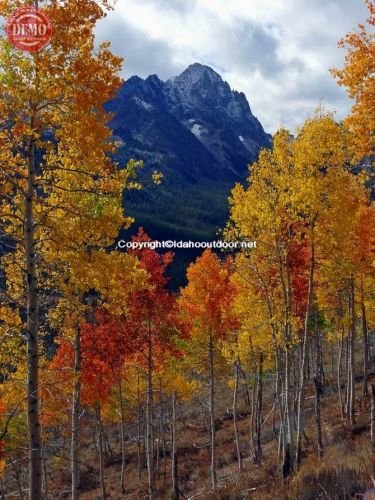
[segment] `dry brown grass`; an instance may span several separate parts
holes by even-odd
[[[233,423],[226,409],[231,407],[231,393],[224,385],[218,405],[217,448],[219,489],[214,495],[210,491],[209,456],[207,422],[198,404],[192,404],[185,409],[178,433],[179,459],[179,476],[183,493],[186,498],[192,497],[196,500],[243,500],[247,499],[266,500],[313,500],[317,499],[348,500],[356,493],[362,492],[373,485],[375,474],[375,460],[369,445],[369,415],[366,409],[357,414],[357,425],[354,433],[341,423],[335,381],[332,377],[332,386],[322,398],[322,429],[325,448],[323,456],[319,461],[316,446],[316,428],[314,418],[314,398],[306,400],[306,433],[309,441],[304,443],[303,461],[300,468],[288,482],[282,481],[278,464],[277,447],[272,428],[272,417],[262,430],[263,458],[261,466],[255,466],[249,455],[249,423],[248,410],[241,399],[239,413],[243,415],[238,424],[244,463],[243,474],[238,475],[236,450],[234,440]],[[114,428],[110,434],[116,456],[106,461],[106,483],[108,498],[117,500],[123,498],[140,500],[147,497],[147,470],[143,463],[142,479],[139,483],[136,467],[137,459],[135,444],[127,447],[128,458],[126,469],[126,495],[122,496],[119,486],[120,481],[119,442],[118,428]],[[82,481],[84,490],[82,500],[100,499],[98,464],[97,455],[86,432],[82,459],[88,466],[83,469]],[[167,475],[164,481],[163,473],[157,481],[157,500],[171,499],[171,468],[170,457],[166,458]],[[69,491],[69,473],[61,472],[52,479],[51,491]],[[273,404],[273,387],[269,384],[265,390],[264,416],[268,414]],[[307,397],[313,396],[313,391],[308,386]],[[359,394],[362,383],[358,382],[356,389]],[[358,374],[362,369],[358,363]],[[163,471],[163,460],[159,470]]]

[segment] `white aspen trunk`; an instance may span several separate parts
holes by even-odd
[[[24,500],[25,497],[24,497],[21,479],[20,475],[20,471],[15,462],[11,462],[10,466],[11,465],[14,471],[14,476],[17,488],[18,496],[18,500]],[[2,491],[1,493],[3,498],[5,499],[5,496]]]
[[[283,478],[285,478],[289,476],[292,471],[293,466],[292,461],[292,437],[290,411],[290,395],[289,370],[290,372],[289,363],[289,350],[287,346],[285,349],[285,418],[286,426],[284,444]]]
[[[317,441],[318,457],[321,458],[323,453],[322,431],[321,426],[321,403],[322,381],[322,371],[321,367],[322,361],[322,354],[320,348],[320,332],[319,327],[317,324],[316,353],[316,364],[314,380],[315,390],[315,415],[317,431]]]
[[[351,316],[350,339],[350,412],[349,417],[351,426],[354,427],[355,423],[355,343],[354,345],[355,339],[355,298],[354,283],[354,279],[352,276],[351,285],[351,289],[350,293],[351,299]]]
[[[342,328],[341,340],[339,340],[339,351],[337,363],[337,383],[339,400],[340,408],[340,412],[342,421],[343,423],[345,418],[344,407],[344,403],[342,395],[341,384],[342,361],[342,357],[344,340],[344,331]]]
[[[375,385],[371,383],[371,421],[370,425],[371,433],[371,441],[372,451],[375,451]]]
[[[350,403],[350,386],[351,388],[350,379],[350,331],[348,331],[348,334],[346,340],[345,360],[346,366],[345,365],[347,379],[345,391],[345,417],[348,418],[350,411],[349,407]]]
[[[120,415],[121,419],[120,421],[121,451],[121,476],[120,481],[122,493],[124,495],[126,491],[125,486],[125,467],[126,463],[125,462],[126,455],[125,438],[125,424],[124,405],[121,380],[119,380],[118,387],[119,387],[120,409]]]
[[[216,440],[215,417],[215,387],[214,364],[214,355],[212,333],[210,329],[209,336],[208,354],[209,362],[209,398],[210,420],[210,436],[211,458],[211,485],[212,491],[215,491],[217,487],[216,458]]]
[[[71,432],[71,449],[70,453],[71,471],[71,490],[72,500],[78,500],[80,496],[80,490],[79,492],[80,482],[79,457],[79,437],[80,427],[79,423],[80,405],[81,381],[80,382],[81,366],[81,355],[80,332],[79,326],[77,327],[75,333],[73,346],[74,352],[73,387],[72,392]]]
[[[238,393],[239,371],[239,361],[236,361],[234,365],[234,380],[233,403],[233,422],[235,438],[237,457],[238,465],[238,469],[240,473],[242,470],[242,460],[240,446],[239,435],[237,421],[237,397]]]
[[[138,482],[140,482],[142,477],[141,456],[141,417],[140,394],[140,379],[139,372],[138,370],[137,377],[137,462],[138,478]]]
[[[299,466],[301,459],[301,439],[303,424],[304,397],[305,381],[305,370],[306,354],[308,339],[309,323],[312,303],[313,287],[315,263],[315,254],[314,241],[313,228],[312,226],[310,267],[306,311],[305,317],[301,359],[299,378],[299,386],[297,408],[297,423],[296,446],[296,465]]]
[[[179,488],[178,473],[178,464],[177,445],[176,422],[176,393],[174,390],[172,397],[172,500],[179,500],[180,496]]]
[[[250,452],[255,463],[255,446],[254,448],[255,440],[255,424],[256,404],[256,400],[257,388],[258,380],[257,377],[254,381],[254,385],[252,389],[251,397],[250,430]]]
[[[367,321],[366,308],[364,300],[364,291],[362,285],[361,304],[362,327],[363,333],[364,356],[363,358],[364,362],[363,363],[363,396],[368,396],[368,383],[367,385],[368,371],[369,353],[368,336]]]
[[[256,406],[255,431],[256,429],[255,440],[255,447],[254,445],[255,453],[255,461],[257,465],[260,465],[262,456],[261,437],[261,427],[262,423],[261,421],[262,417],[263,395],[263,355],[261,352],[259,360],[257,391]]]
[[[285,423],[284,418],[284,412],[283,410],[284,406],[280,398],[279,391],[283,392],[283,385],[281,376],[280,371],[280,367],[281,361],[279,358],[280,354],[278,348],[275,349],[276,371],[275,392],[275,396],[279,412],[280,421],[279,425],[278,446],[278,457],[280,460],[281,452],[283,456],[285,454],[282,453],[284,445],[283,446],[284,440]],[[279,386],[281,381],[281,387]]]
[[[27,412],[29,451],[29,500],[40,500],[42,495],[42,466],[39,397],[39,358],[38,335],[38,322],[39,316],[38,309],[39,303],[36,265],[35,242],[34,209],[35,183],[35,145],[32,140],[29,147],[27,167],[27,189],[24,201],[24,238],[27,280],[27,404]]]
[[[45,451],[43,435],[43,428],[41,425],[41,441],[42,449],[41,447],[42,455],[42,490],[43,498],[48,499],[48,485],[47,464],[47,459]],[[41,409],[42,414],[43,412],[43,402],[42,398],[40,403]],[[23,500],[23,496],[19,498],[21,499],[19,500]]]
[[[162,389],[162,384],[161,377],[159,377],[159,393],[160,415],[160,431],[161,449],[163,461],[163,481],[165,485],[166,477],[166,454],[165,437],[164,414],[163,394]]]
[[[102,497],[102,500],[106,500],[106,490],[105,486],[104,467],[104,458],[103,435],[103,429],[101,419],[101,410],[98,404],[96,413],[97,413],[98,440],[99,448],[99,459],[100,477],[100,481]]]
[[[149,323],[148,332],[148,343],[147,366],[147,372],[146,417],[146,450],[148,474],[148,490],[149,500],[154,500],[154,461],[153,446],[154,448],[153,439],[153,383],[152,378],[153,366],[153,362],[152,358],[153,354],[152,337],[151,326]]]

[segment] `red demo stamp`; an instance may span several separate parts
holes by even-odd
[[[49,19],[42,9],[35,7],[26,7],[17,10],[8,18],[5,29],[7,34],[7,38],[10,43],[19,50],[31,52],[37,52],[44,48],[50,41],[52,34],[52,26]]]

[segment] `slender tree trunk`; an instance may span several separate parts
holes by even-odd
[[[284,447],[283,470],[283,476],[284,478],[288,477],[291,473],[293,468],[292,457],[292,433],[291,429],[290,406],[290,390],[289,377],[290,373],[289,362],[289,357],[290,355],[288,346],[285,349],[285,397],[284,401],[285,407],[285,423],[286,427],[284,435]]]
[[[239,439],[239,435],[237,421],[237,397],[238,393],[239,371],[239,361],[236,361],[234,365],[234,381],[233,404],[233,422],[235,438],[237,457],[239,473],[242,471],[242,461],[240,445]]]
[[[20,475],[20,468],[18,467],[17,466],[15,462],[11,462],[11,465],[14,471],[14,476],[17,487],[18,495],[18,500],[24,500],[24,496],[23,492],[22,483]],[[2,498],[5,498],[3,495]]]
[[[40,500],[42,493],[42,468],[39,399],[38,391],[39,387],[39,359],[38,336],[38,307],[39,303],[36,264],[35,241],[34,210],[35,182],[35,166],[36,158],[34,141],[30,141],[27,168],[27,189],[24,201],[24,237],[26,264],[27,280],[27,372],[28,377],[27,384],[27,405],[29,449],[29,500]]]
[[[108,457],[109,455],[112,457],[114,456],[113,449],[112,449],[108,435],[104,427],[103,429],[103,435],[104,451],[105,457]]]
[[[138,480],[140,483],[141,479],[142,472],[141,461],[141,416],[140,393],[140,379],[139,370],[137,373],[137,462]]]
[[[353,396],[353,388],[352,379],[353,375],[352,354],[352,333],[350,329],[348,337],[348,356],[349,354],[348,361],[348,391],[347,402],[347,417],[350,422],[352,421],[352,410],[354,401]]]
[[[297,424],[296,447],[296,460],[297,468],[301,460],[301,439],[303,424],[304,398],[305,378],[305,366],[306,352],[308,340],[309,325],[312,302],[313,288],[315,264],[315,255],[313,227],[312,228],[311,245],[310,268],[307,299],[303,338],[299,379],[298,405],[297,408]]]
[[[280,370],[281,363],[279,350],[276,346],[275,351],[276,372],[275,389],[275,396],[279,412],[280,421],[279,425],[278,446],[278,458],[280,459],[282,448],[283,450],[284,437],[285,425],[284,418],[283,405],[281,399],[280,401],[279,387],[281,387],[281,391],[283,394],[283,385]]]
[[[309,345],[307,349],[306,364],[306,375],[308,382],[311,378],[311,366],[313,366],[313,358],[311,350],[311,346]]]
[[[178,476],[178,464],[177,445],[176,422],[176,393],[174,390],[172,397],[172,500],[179,500],[180,496]]]
[[[120,478],[122,494],[124,495],[126,491],[125,484],[126,451],[125,442],[125,422],[124,405],[121,380],[119,380],[118,385],[119,390],[120,408],[120,425],[121,447],[121,480]]]
[[[44,443],[44,439],[43,426],[41,426],[41,438],[42,470],[42,494],[44,499],[48,499],[48,485],[47,464],[47,460],[45,447]],[[43,415],[43,400],[41,397],[40,402],[40,406],[41,412]]]
[[[165,484],[167,472],[166,469],[166,448],[165,437],[164,414],[164,407],[163,400],[162,385],[161,376],[159,379],[159,390],[160,412],[160,431],[161,445],[161,449],[163,460],[163,480],[164,484]]]
[[[345,396],[345,417],[348,418],[350,411],[349,407],[350,403],[350,386],[351,388],[350,379],[350,331],[348,331],[346,340],[345,345],[345,365],[346,375],[347,381],[346,379]]]
[[[322,382],[322,353],[320,347],[320,331],[319,326],[317,323],[316,342],[316,366],[314,379],[315,391],[315,415],[317,431],[317,441],[318,455],[320,459],[324,451],[323,450],[322,436],[321,421],[321,404]]]
[[[362,325],[363,335],[364,350],[363,379],[363,396],[367,396],[368,392],[368,387],[367,383],[368,373],[369,351],[368,339],[367,320],[366,309],[364,299],[364,294],[363,287],[362,285],[361,304]]]
[[[105,500],[106,498],[105,480],[104,473],[104,458],[103,435],[103,428],[101,418],[101,409],[99,403],[96,410],[97,418],[98,435],[99,453],[100,480],[102,499]]]
[[[355,301],[354,282],[354,278],[352,278],[351,283],[350,297],[351,297],[350,303],[351,307],[351,313],[350,340],[350,394],[349,415],[350,423],[353,428],[355,424],[355,319]]]
[[[284,349],[285,362],[284,371],[284,398],[285,426],[283,448],[283,467],[282,465],[283,478],[288,477],[293,470],[292,451],[292,436],[291,419],[290,406],[291,402],[290,393],[290,358],[291,328],[291,308],[292,292],[289,257],[288,250],[286,253],[284,267],[282,254],[279,249],[278,254],[280,277],[283,292],[285,312],[284,325],[285,344]],[[291,238],[291,229],[289,226],[288,231],[289,242]],[[277,248],[280,247],[276,242]]]
[[[256,408],[255,431],[256,429],[255,438],[255,463],[260,466],[262,456],[261,437],[262,414],[263,392],[263,355],[261,352],[259,359],[258,377],[257,389]]]
[[[160,479],[160,469],[159,471],[160,463],[160,441],[161,437],[160,428],[160,418],[157,420],[159,420],[157,428],[156,448],[156,471],[155,473],[158,480]]]
[[[157,458],[156,467],[156,474],[158,479],[160,479],[160,455],[163,448],[162,447],[162,397],[161,384],[161,380],[159,377],[159,395],[158,428],[157,446],[156,455],[156,460]]]
[[[250,452],[255,463],[255,450],[254,446],[255,440],[255,423],[256,407],[256,403],[257,387],[258,379],[254,377],[254,384],[252,389],[251,398],[250,421]]]
[[[295,352],[291,351],[291,361],[292,361],[291,365],[293,368],[292,372],[293,374],[292,386],[293,392],[292,396],[293,406],[293,422],[295,432],[297,429],[297,423],[298,403],[298,399],[300,384],[300,371],[299,367],[302,357],[301,355],[302,351],[302,347],[300,344],[298,347],[298,351]],[[306,358],[307,360],[309,349],[309,345],[306,348]],[[304,373],[306,378],[306,369],[305,369]],[[298,374],[297,376],[296,369],[298,369]],[[304,366],[306,367],[306,362]]]
[[[215,417],[215,387],[214,364],[214,354],[212,334],[210,329],[209,336],[208,354],[209,360],[209,398],[210,420],[210,435],[211,457],[211,477],[212,491],[215,491],[217,486],[216,459],[216,440]]]
[[[43,498],[46,499],[48,498],[48,482],[47,465],[47,461],[44,444],[43,437],[42,439],[42,486]],[[43,432],[41,429],[41,433],[43,436]]]
[[[147,371],[146,417],[146,450],[148,474],[148,488],[149,500],[154,500],[154,461],[153,446],[154,448],[153,439],[153,383],[152,379],[153,371],[153,351],[151,325],[149,323],[148,340]]]
[[[375,385],[371,383],[371,424],[370,422],[371,428],[371,442],[372,450],[375,451]]]
[[[79,421],[80,409],[80,403],[81,383],[80,379],[81,369],[81,349],[80,330],[78,326],[75,331],[75,335],[73,344],[74,354],[73,386],[72,395],[71,431],[71,448],[70,452],[71,456],[71,490],[72,500],[78,500],[80,496],[80,482],[79,459],[79,443],[80,425]]]
[[[242,389],[244,389],[242,393],[244,401],[244,404],[249,407],[250,407],[251,403],[250,400],[250,396],[247,384],[244,385],[246,386]],[[246,374],[243,369],[239,365],[239,372],[242,376],[245,381],[247,380],[247,378]]]
[[[332,342],[329,343],[330,347],[330,359],[331,373],[332,381],[334,376],[335,371],[334,364],[334,346]]]
[[[341,384],[342,359],[343,348],[344,340],[344,331],[342,328],[341,338],[339,341],[339,351],[337,363],[337,385],[339,400],[340,408],[340,412],[342,421],[343,423],[345,418],[344,409],[344,403],[342,395]]]
[[[315,389],[315,412],[317,432],[317,442],[318,454],[319,458],[322,457],[323,453],[322,432],[321,427],[321,402],[320,404],[321,396],[321,381],[319,375],[314,379]]]

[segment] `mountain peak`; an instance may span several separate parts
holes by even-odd
[[[133,121],[137,120],[138,126],[130,126],[127,134],[131,136],[133,141],[131,145],[138,156],[144,156],[147,148],[147,154],[153,157],[169,151],[171,158],[181,156],[181,163],[185,168],[186,159],[193,150],[201,149],[200,156],[212,163],[212,170],[220,165],[223,176],[233,179],[243,179],[247,171],[247,164],[256,159],[260,148],[270,146],[270,141],[262,126],[252,113],[245,94],[231,89],[229,85],[212,67],[196,62],[187,67],[182,73],[164,82],[155,74],[143,79],[132,76],[120,91],[121,103],[121,111],[128,109],[127,120],[134,110]],[[115,129],[125,127],[118,113],[113,123]],[[154,127],[155,136],[151,141],[149,132],[152,123]],[[192,168],[193,164],[204,164],[196,158],[186,167]],[[189,152],[184,152],[181,137],[189,147]],[[148,150],[151,146],[155,148],[156,153]],[[178,128],[179,139],[174,135]]]
[[[222,84],[224,83],[220,75],[209,66],[204,66],[206,65],[198,63],[194,63],[189,66],[179,75],[173,78],[170,78],[167,83],[170,84],[180,84],[186,87],[192,87],[203,82],[213,85]]]
[[[224,225],[227,217],[226,206],[227,198],[234,181],[244,181],[248,174],[248,164],[256,160],[260,149],[270,146],[270,140],[260,123],[252,114],[245,94],[232,90],[227,82],[211,68],[195,62],[177,76],[163,83],[156,74],[143,79],[136,77],[130,78],[123,86],[117,98],[105,107],[114,114],[111,124],[114,135],[121,145],[116,160],[121,166],[132,158],[143,160],[147,173],[156,170],[163,172],[164,180],[160,188],[145,189],[138,193],[127,193],[126,206],[142,226],[156,239],[205,239],[214,238],[219,227]]]
[[[188,78],[192,80],[192,83],[195,83],[205,77],[207,77],[213,82],[222,82],[221,76],[210,67],[199,63],[194,63],[189,65],[187,69],[176,78],[180,79],[184,78],[184,79]]]

